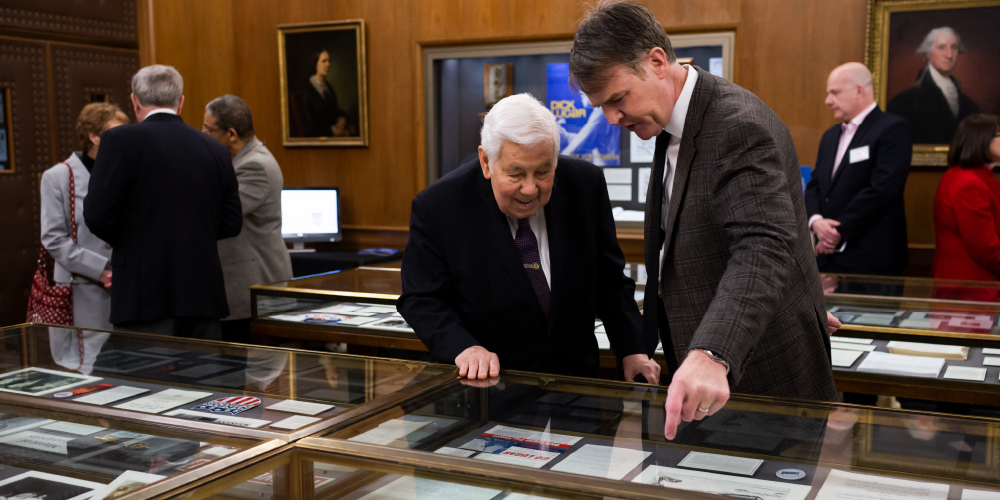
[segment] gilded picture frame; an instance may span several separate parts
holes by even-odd
[[[975,68],[991,67],[985,61],[1000,64],[1000,39],[991,34],[995,29],[981,29],[981,25],[1000,18],[1000,0],[868,0],[865,65],[872,71],[875,97],[881,109],[899,114],[911,120],[914,140],[912,166],[947,166],[947,156],[951,136],[959,121],[972,112],[999,112],[1000,105],[995,94],[989,91],[988,73]],[[932,76],[939,80],[952,79],[958,89],[958,97],[952,97],[950,119],[919,122],[904,112],[911,109],[914,116],[933,116],[926,110],[932,105],[920,102],[919,88],[933,85]],[[931,75],[931,57],[925,48],[927,38],[933,38],[931,31],[941,27],[949,27],[958,35],[961,46],[960,54],[967,52],[971,55],[956,55],[949,72]],[[943,92],[938,99],[945,101]]]
[[[366,49],[365,23],[363,19],[284,25],[277,26],[282,132],[282,144],[286,147],[368,147],[369,141]]]

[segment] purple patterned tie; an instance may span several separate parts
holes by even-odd
[[[528,218],[518,219],[518,226],[515,238],[515,244],[519,253],[525,270],[542,310],[547,318],[549,314],[550,290],[541,266],[538,244],[529,222]]]

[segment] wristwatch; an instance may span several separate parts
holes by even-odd
[[[697,350],[705,353],[712,358],[715,362],[719,363],[725,367],[726,372],[727,377],[730,371],[730,367],[729,363],[719,356],[715,354],[711,351],[706,349],[692,349],[692,351]]]

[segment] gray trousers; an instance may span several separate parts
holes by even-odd
[[[220,321],[216,319],[204,318],[168,318],[154,321],[139,321],[120,323],[115,323],[115,329],[120,331],[144,333],[185,338],[208,340],[222,340],[221,333]]]

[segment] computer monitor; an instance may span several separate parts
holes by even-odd
[[[286,242],[292,242],[295,248],[301,249],[304,242],[334,242],[342,240],[340,218],[339,189],[334,187],[292,187],[283,189],[281,193],[282,227],[282,236]]]

